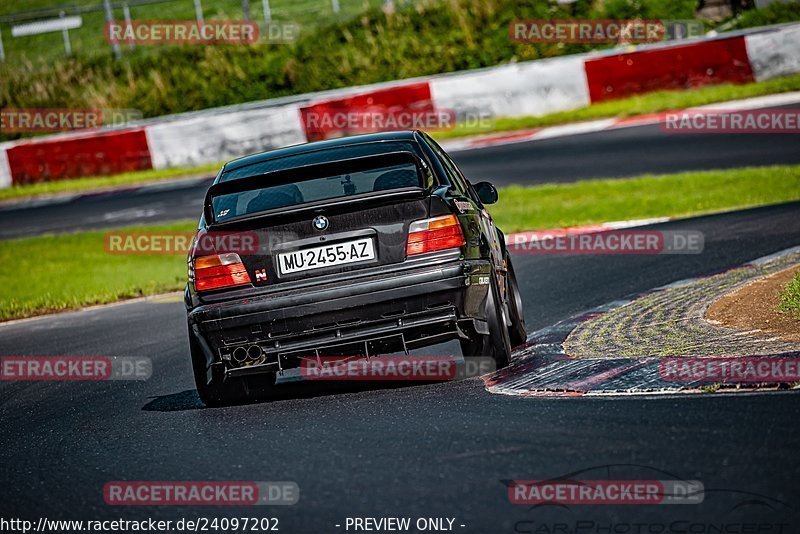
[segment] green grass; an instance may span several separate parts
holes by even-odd
[[[0,246],[0,262],[8,267],[0,270],[0,286],[4,288],[0,301],[0,321],[90,305],[181,289],[186,283],[185,257],[181,255],[110,255],[105,252],[105,231],[90,232],[29,238],[2,242]],[[195,223],[183,221],[167,225],[139,227],[142,231],[191,231]]]
[[[687,173],[657,177],[647,176],[632,179],[588,181],[570,184],[501,188],[499,203],[490,207],[497,225],[506,232],[595,223],[621,219],[662,216],[684,216],[800,199],[800,165],[761,168]],[[0,271],[0,321],[180,289],[185,285],[185,258],[181,255],[110,255],[105,252],[105,231],[90,232],[29,238],[0,242],[0,264],[8,266]],[[184,232],[193,230],[195,221],[182,221],[171,224],[135,228],[140,231]],[[797,303],[800,298],[800,283],[796,277],[788,302]]]
[[[91,177],[51,182],[44,182],[0,189],[0,201],[28,197],[33,197],[63,193],[86,191],[152,182],[168,179],[204,175],[212,176],[221,168],[222,162],[191,167],[129,172],[110,176]]]
[[[456,126],[452,131],[437,132],[433,134],[438,140],[478,134],[542,127],[605,118],[616,117],[621,118],[687,108],[727,101],[800,90],[800,75],[792,75],[771,80],[740,85],[727,84],[684,90],[659,91],[591,105],[585,108],[555,113],[537,117],[499,118],[491,122],[488,128]]]
[[[794,275],[792,280],[784,286],[780,294],[780,298],[779,309],[791,315],[796,318],[800,319],[800,271]]]
[[[720,211],[796,200],[800,200],[800,166],[773,166],[719,171],[691,172],[659,176],[646,176],[621,180],[589,180],[569,184],[545,185],[532,187],[514,186],[501,189],[499,202],[490,211],[497,224],[505,232],[573,226],[619,220],[667,216],[676,217],[702,214]]]

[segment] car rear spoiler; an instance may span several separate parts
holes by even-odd
[[[407,151],[396,151],[387,153],[314,164],[269,172],[251,176],[213,184],[206,193],[203,210],[205,221],[209,226],[215,223],[213,204],[214,198],[225,195],[256,190],[266,187],[309,179],[364,171],[381,167],[409,163],[414,163],[423,184],[429,186],[432,177],[428,165],[414,153]],[[310,203],[290,207],[294,209],[318,209],[321,205],[334,204],[344,201],[351,202],[360,195],[328,199],[319,203]],[[273,210],[231,218],[219,224],[238,222],[251,217],[260,216],[274,212],[285,212],[287,208],[278,208]],[[393,192],[389,190],[373,194],[389,195]]]

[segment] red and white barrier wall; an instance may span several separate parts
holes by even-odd
[[[159,169],[163,168],[199,165],[233,159],[239,156],[306,141],[297,104],[284,106],[252,109],[213,114],[196,114],[167,122],[157,123],[146,127],[147,141],[152,157],[153,168]]]
[[[745,45],[744,38],[732,38],[618,54],[587,60],[584,65],[586,72],[591,101],[595,103],[652,91],[689,88],[722,83],[746,83],[754,80]]]
[[[435,111],[435,107],[431,94],[431,88],[428,80],[401,84],[385,88],[377,88],[370,91],[313,101],[301,107],[300,112],[306,138],[309,142],[363,132],[359,125],[350,125],[345,122],[339,124],[329,119],[352,112],[386,114],[408,111],[415,113]]]
[[[748,57],[755,79],[759,81],[800,72],[800,24],[783,28],[778,31],[767,31],[755,33],[744,36]]]
[[[741,34],[707,38],[694,41],[643,46],[630,50],[576,55],[354,88],[298,97],[289,105],[270,100],[237,108],[211,110],[155,119],[137,127],[57,135],[0,144],[0,187],[40,181],[109,174],[142,169],[198,165],[232,159],[242,155],[303,142],[341,136],[352,132],[340,127],[312,122],[309,117],[338,113],[380,113],[450,111],[459,119],[472,116],[512,117],[533,116],[585,107],[589,104],[655,90],[687,88],[713,84],[759,81],[800,72],[800,24],[753,29]]]
[[[14,183],[24,184],[45,181],[59,180],[82,176],[105,175],[152,168],[151,157],[144,128],[131,128],[105,132],[86,132],[79,135],[64,135],[15,143],[4,151]]]
[[[536,116],[588,106],[590,102],[583,55],[563,57],[508,65],[473,71],[461,72],[432,79],[430,83],[434,104],[439,109],[452,109],[459,118],[466,116],[485,113],[494,117]]]

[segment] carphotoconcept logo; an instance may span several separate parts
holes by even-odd
[[[722,532],[750,533],[765,533],[790,532],[775,513],[791,511],[791,507],[782,501],[750,490],[721,487],[708,488],[701,480],[688,480],[659,468],[634,464],[603,464],[576,470],[553,478],[533,480],[501,480],[508,499],[512,504],[524,506],[528,516],[515,522],[512,531],[521,534],[547,533],[622,534],[678,534]],[[610,509],[611,516],[600,512],[598,506],[626,506],[699,505],[705,502],[705,495],[712,496],[717,507],[721,498],[730,501],[732,517],[717,516],[710,523],[685,517],[703,508],[683,508],[681,512],[673,510],[663,515],[651,508],[646,518],[640,514],[631,517],[615,508]],[[768,520],[758,521],[749,514],[766,509],[771,515]],[[550,508],[559,511],[558,521],[551,521],[552,514],[541,512]]]

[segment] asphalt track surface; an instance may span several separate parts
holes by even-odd
[[[146,382],[0,382],[0,517],[95,520],[124,518],[277,517],[281,533],[343,533],[347,517],[455,517],[455,533],[558,532],[604,533],[695,532],[800,532],[800,431],[800,395],[795,392],[600,398],[519,398],[488,394],[479,380],[399,387],[308,387],[289,389],[272,401],[205,410],[194,392],[189,363],[182,302],[172,297],[64,314],[0,326],[0,355],[82,355],[147,356],[153,360],[154,375]],[[676,256],[554,256],[518,255],[513,259],[521,283],[529,332],[606,302],[681,279],[709,274],[800,244],[800,202],[667,223],[653,228],[703,230],[707,242],[703,254]],[[158,507],[110,507],[103,502],[103,484],[120,480],[134,481],[207,480],[296,481],[301,499],[295,506],[238,508]],[[561,477],[584,479],[700,480],[705,486],[704,502],[691,505],[520,506],[509,503],[503,480],[537,480]]]
[[[454,159],[468,178],[475,182],[488,179],[497,185],[556,183],[571,182],[579,179],[625,177],[649,173],[659,174],[691,170],[705,170],[781,164],[800,164],[800,143],[797,135],[785,134],[744,135],[740,134],[679,134],[664,132],[657,124],[634,127],[462,151],[453,154]],[[194,181],[176,186],[159,186],[127,191],[81,196],[70,201],[33,207],[0,207],[0,239],[87,229],[102,229],[134,224],[145,224],[180,219],[198,219],[201,211],[202,200],[211,179]]]

